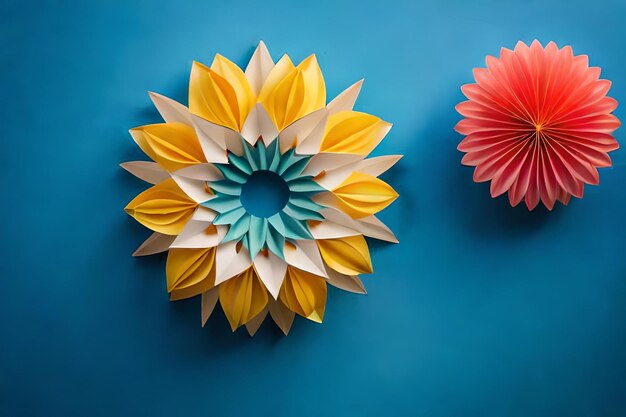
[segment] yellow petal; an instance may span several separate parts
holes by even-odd
[[[199,249],[170,249],[168,254],[166,267],[167,285],[167,291],[172,293],[172,299],[179,299],[192,297],[207,291],[214,286],[215,278],[215,270],[214,266],[215,252],[215,248],[201,248]]]
[[[287,72],[290,62],[286,62],[277,70],[271,72],[259,96],[259,100],[265,108],[279,130],[283,129],[293,122],[325,106],[326,94],[324,80],[315,55],[311,55],[296,67]],[[284,75],[277,83],[278,75]]]
[[[142,126],[131,130],[131,134],[137,143],[145,153],[166,170],[172,172],[176,170],[200,163],[206,162],[206,160],[195,131],[192,127],[181,123],[165,123]]]
[[[262,103],[266,100],[269,94],[273,91],[280,81],[288,75],[295,67],[292,62],[288,55],[284,54],[281,58],[275,65],[273,69],[271,70],[260,91],[257,101]]]
[[[346,275],[357,275],[363,273],[373,273],[372,265],[366,240],[362,235],[357,235],[336,239],[316,240],[322,257],[328,266],[336,271]]]
[[[178,235],[186,223],[191,217],[197,205],[197,203],[190,199],[178,186],[173,179],[168,179],[148,189],[140,194],[125,207],[125,211],[139,222],[150,229],[168,235]]]
[[[242,273],[226,281],[219,286],[219,295],[220,303],[229,322],[233,331],[242,325],[246,323],[261,313],[268,303],[268,293],[252,267]]]
[[[189,108],[192,113],[218,125],[224,126],[236,131],[240,131],[247,116],[254,105],[256,98],[242,70],[233,63],[221,55],[217,55],[210,69],[201,63],[194,62],[192,68],[189,87]]]
[[[292,311],[311,320],[318,322],[322,322],[326,303],[327,287],[325,279],[305,271],[289,266],[286,273],[284,281],[279,294],[279,300]]]
[[[372,176],[358,172],[354,172],[332,192],[337,198],[343,211],[355,219],[366,217],[382,210],[394,201],[399,196],[388,184],[381,180]]]
[[[352,111],[341,111],[329,117],[321,147],[321,152],[345,153],[363,155],[368,155],[381,141],[391,128],[390,124],[373,115]]]

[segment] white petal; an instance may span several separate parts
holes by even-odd
[[[184,177],[190,179],[205,181],[217,181],[223,179],[223,176],[219,170],[213,165],[209,163],[200,163],[202,164],[197,164],[177,170],[172,174],[180,177]]]
[[[228,163],[226,151],[227,149],[240,156],[243,151],[241,145],[240,134],[228,128],[212,123],[192,114],[192,119],[197,135],[206,158],[208,162],[223,163]]]
[[[185,177],[180,176],[173,174],[172,177],[179,187],[193,200],[198,203],[202,203],[208,201],[216,196],[206,191],[206,182],[201,180],[192,179]]]
[[[143,256],[150,255],[167,251],[174,240],[177,236],[166,235],[156,232],[154,232],[151,236],[142,243],[133,254],[133,256]]]
[[[215,197],[212,193],[208,192],[206,188],[206,182],[219,180],[223,178],[221,173],[214,165],[205,163],[206,164],[198,164],[178,170],[172,173],[172,178],[177,184],[190,198],[199,203],[205,202]]]
[[[326,220],[308,227],[311,233],[315,239],[331,239],[340,238],[348,236],[360,235],[360,232],[348,227]]]
[[[228,227],[226,226],[216,226],[214,233],[207,233],[207,228],[211,227],[211,222],[201,221],[189,220],[184,228],[171,245],[172,248],[208,248],[217,246],[227,233]]]
[[[260,41],[248,64],[245,71],[245,75],[255,95],[258,95],[262,86],[270,72],[274,67],[274,63],[268,50],[263,41]]]
[[[159,94],[153,92],[149,92],[149,96],[165,122],[172,123],[182,123],[191,126],[192,124],[191,115],[189,112],[187,107],[171,99]]]
[[[267,256],[260,254],[257,255],[254,260],[254,267],[261,280],[272,296],[277,299],[282,283],[283,283],[287,267],[287,263],[271,252],[268,252]]]
[[[268,309],[271,316],[274,321],[283,332],[286,335],[288,335],[293,322],[295,316],[294,312],[290,310],[280,302],[274,300],[270,298],[268,302]]]
[[[331,191],[341,184],[344,181],[355,171],[358,165],[358,162],[354,163],[351,163],[333,170],[326,171],[324,175],[319,178],[316,178],[315,181],[321,186],[330,191]]]
[[[268,145],[274,140],[275,140],[278,134],[278,130],[267,113],[264,107],[259,103],[257,103],[248,116],[242,128],[241,136],[252,145],[255,145],[259,137],[262,136],[265,144]]]
[[[324,116],[310,132],[302,139],[298,139],[296,147],[296,153],[303,155],[313,155],[317,154],[320,150],[321,143],[325,132],[327,121],[328,115],[325,111]]]
[[[314,240],[298,240],[294,246],[286,244],[284,250],[285,259],[288,264],[303,270],[322,277],[328,277],[317,245]]]
[[[319,153],[312,156],[309,162],[303,172],[303,175],[310,175],[315,176],[319,174],[323,171],[330,171],[347,165],[362,160],[364,156],[352,154],[328,153]]]
[[[190,220],[210,222],[212,222],[216,216],[216,213],[210,209],[203,206],[198,206],[192,216]]]
[[[259,314],[250,320],[246,323],[245,324],[246,329],[250,336],[254,336],[254,335],[258,330],[267,316],[268,312],[268,308],[266,306],[266,308],[262,310]]]
[[[219,291],[217,287],[212,287],[209,291],[202,293],[201,300],[201,318],[202,326],[204,327],[215,307],[218,301]]]
[[[357,164],[356,171],[367,174],[372,176],[377,177],[389,169],[399,161],[402,157],[402,155],[388,155],[366,159]]]
[[[318,130],[318,125],[322,123],[325,127],[328,112],[326,108],[322,108],[292,123],[279,133],[280,149],[282,154],[283,153],[291,148],[294,143],[298,145],[308,140],[310,135],[313,143],[318,142],[317,145],[319,151],[319,141],[321,141],[324,132],[323,128]],[[315,146],[307,145],[307,148]]]
[[[362,294],[366,294],[365,288],[358,276],[345,275],[335,271],[331,268],[327,268],[328,276],[328,283],[336,287],[350,292]]]
[[[332,100],[327,106],[330,115],[342,111],[348,111],[352,110],[354,106],[359,94],[364,80],[362,78],[361,80],[352,85],[345,90]]]
[[[379,219],[372,215],[362,219],[357,220],[353,219],[342,211],[334,207],[331,200],[327,200],[323,203],[328,206],[330,206],[320,212],[327,220],[337,224],[354,230],[366,236],[394,243],[398,243],[398,241],[389,228],[382,223]],[[319,203],[320,203],[314,196],[314,200]]]
[[[338,186],[354,172],[360,172],[374,176],[377,176],[384,172],[394,165],[403,156],[397,155],[389,155],[364,160],[360,157],[361,160],[343,165],[337,168],[325,171],[325,175],[319,178],[315,179],[317,183],[328,190],[333,190]]]
[[[398,240],[391,230],[375,216],[374,215],[361,219],[357,220],[361,232],[366,236],[389,242],[394,243],[398,243]]]
[[[170,178],[169,174],[155,162],[145,161],[133,161],[131,162],[127,162],[120,164],[121,167],[135,176],[151,184],[156,184]]]
[[[236,247],[237,243],[233,241],[219,245],[217,248],[215,261],[216,275],[215,286],[241,273],[252,265],[248,251],[243,248],[237,253]]]

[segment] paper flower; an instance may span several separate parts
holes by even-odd
[[[145,255],[167,251],[166,282],[172,301],[202,295],[202,324],[206,323],[218,300],[233,330],[245,324],[250,334],[254,334],[268,313],[286,335],[296,314],[318,322],[323,320],[328,284],[357,293],[365,292],[358,275],[373,272],[365,236],[397,243],[394,234],[374,216],[397,198],[396,191],[377,177],[396,163],[401,156],[366,157],[388,133],[391,125],[374,116],[352,110],[363,81],[352,85],[327,105],[324,80],[314,54],[295,67],[286,54],[275,64],[264,44],[260,43],[245,71],[218,54],[209,68],[194,61],[189,84],[189,108],[158,94],[149,94],[166,123],[131,128],[131,135],[139,146],[154,162],[138,161],[121,164],[126,170],[154,185],[129,203],[125,211],[155,233],[135,251],[135,255]]]
[[[540,199],[550,211],[557,200],[567,205],[572,195],[582,199],[584,184],[599,184],[598,167],[612,166],[608,152],[618,149],[618,144],[611,133],[621,124],[613,114],[618,102],[606,96],[611,85],[610,81],[599,79],[600,68],[588,66],[588,57],[584,55],[574,56],[571,47],[558,48],[553,41],[544,48],[536,39],[530,47],[519,41],[513,51],[501,48],[500,59],[490,56],[486,58],[487,68],[474,69],[476,84],[463,85],[462,91],[469,100],[458,104],[456,110],[465,117],[454,128],[465,137],[457,148],[466,153],[462,160],[463,165],[475,166],[474,182],[491,181],[491,194],[493,198],[508,191],[510,205],[515,206],[524,199],[529,210],[535,209]]]

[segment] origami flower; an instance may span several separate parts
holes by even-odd
[[[619,120],[612,114],[618,103],[607,95],[611,82],[599,79],[600,68],[588,66],[587,55],[574,56],[571,47],[558,48],[553,41],[544,48],[536,39],[530,47],[519,41],[513,51],[502,48],[499,59],[491,56],[486,57],[487,68],[474,69],[476,84],[463,85],[462,91],[469,100],[458,104],[456,110],[465,117],[454,128],[465,137],[457,148],[466,154],[461,161],[464,165],[475,166],[474,182],[491,181],[491,196],[495,197],[508,191],[510,205],[515,206],[524,199],[529,210],[535,209],[540,199],[550,211],[557,200],[567,205],[572,195],[582,199],[584,184],[599,184],[598,167],[612,166],[608,152],[618,149],[618,144],[611,133],[620,126]]]
[[[295,66],[286,54],[275,64],[261,41],[245,71],[218,54],[209,68],[194,61],[189,84],[189,108],[158,94],[149,94],[166,123],[131,128],[131,135],[139,146],[154,162],[140,161],[121,164],[126,170],[154,185],[129,203],[125,211],[154,232],[134,253],[139,256],[168,251],[166,270],[167,289],[172,301],[202,295],[202,324],[206,323],[218,300],[233,330],[245,325],[250,334],[254,334],[268,313],[286,335],[296,314],[318,322],[323,320],[328,284],[357,293],[365,292],[358,275],[373,272],[365,236],[397,243],[394,234],[374,216],[397,198],[396,191],[377,177],[396,163],[401,156],[366,157],[388,133],[391,125],[374,116],[352,110],[363,81],[351,86],[327,105],[324,80],[314,54]]]

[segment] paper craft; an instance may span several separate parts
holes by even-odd
[[[217,54],[210,68],[194,61],[189,84],[189,108],[161,95],[149,93],[165,122],[134,128],[130,132],[136,143],[154,162],[139,161],[123,163],[122,167],[153,186],[140,194],[127,205],[126,212],[154,232],[133,254],[140,256],[168,251],[166,270],[167,289],[172,301],[201,295],[201,320],[205,325],[218,300],[233,331],[244,324],[251,336],[255,333],[268,314],[286,335],[296,314],[320,323],[323,319],[328,284],[356,293],[366,293],[358,274],[372,273],[372,266],[365,236],[396,243],[395,235],[375,216],[399,196],[390,186],[377,177],[395,164],[402,156],[366,157],[389,132],[391,125],[377,117],[352,110],[363,82],[357,82],[327,104],[324,79],[314,54],[295,66],[286,54],[275,64],[262,41],[244,71],[222,56]]]
[[[529,210],[533,210],[540,201],[551,211],[557,200],[567,205],[572,195],[582,199],[584,184],[599,184],[598,167],[610,167],[612,162],[607,153],[619,147],[612,134],[621,124],[612,113],[617,107],[617,101],[606,96],[611,85],[610,81],[599,79],[600,68],[588,66],[588,57],[584,55],[574,56],[571,47],[558,48],[553,41],[544,48],[536,39],[529,47],[520,41],[513,50],[501,49],[500,58],[488,56],[486,60],[487,68],[474,69],[476,83],[462,86],[462,91],[469,100],[458,104],[456,110],[465,117],[455,126],[456,131],[466,136],[457,148],[465,154],[461,163],[475,167],[474,182],[490,181],[491,196],[496,197],[508,191],[510,204],[514,206],[524,200]]]

